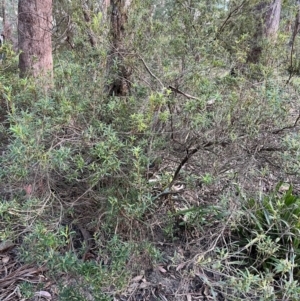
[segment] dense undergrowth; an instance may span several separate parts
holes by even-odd
[[[178,28],[188,30],[188,20],[179,20],[179,11],[174,12],[171,29],[166,29],[160,18],[154,19],[149,28],[135,25],[138,19],[146,16],[144,10],[131,22],[133,39],[128,39],[129,54],[126,63],[132,66],[133,74],[130,97],[107,96],[106,60],[109,54],[107,44],[91,50],[84,41],[78,41],[78,52],[63,50],[55,56],[55,87],[45,92],[39,79],[18,79],[15,54],[7,49],[6,59],[1,66],[1,152],[0,166],[1,190],[0,215],[0,241],[13,240],[17,245],[14,257],[22,264],[33,264],[47,267],[47,277],[55,283],[58,300],[111,300],[123,297],[146,296],[155,290],[156,299],[181,300],[183,295],[211,296],[215,300],[299,300],[300,207],[298,109],[300,82],[295,76],[287,85],[287,61],[283,50],[288,37],[282,35],[274,48],[265,47],[260,64],[246,66],[234,75],[230,74],[233,58],[237,66],[244,62],[247,40],[245,36],[236,41],[236,49],[228,49],[222,40],[210,38],[205,30],[215,30],[197,23],[198,34],[192,36],[171,33]],[[20,285],[21,295],[30,299],[37,288],[25,282]]]

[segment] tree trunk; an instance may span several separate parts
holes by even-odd
[[[15,12],[14,8],[17,6],[11,1],[2,0],[2,10],[1,8],[2,13],[1,14],[3,22],[2,33],[5,38],[5,42],[10,44],[13,46],[13,50],[18,53],[17,29],[16,31],[16,27],[17,23],[15,20]],[[14,11],[13,13],[10,11]]]
[[[5,0],[2,0],[2,6],[1,4],[2,8],[2,13],[3,27],[5,27],[6,21],[6,4]]]
[[[247,61],[250,63],[258,63],[261,55],[262,49],[262,40],[267,38],[271,41],[276,42],[277,34],[279,26],[282,0],[274,0],[270,3],[262,2],[258,5],[256,7],[254,11],[255,16],[254,17],[258,18],[257,30],[254,38],[253,45],[248,55]],[[259,16],[262,16],[262,20],[261,22]]]
[[[90,45],[93,47],[95,47],[97,43],[95,36],[91,28],[91,18],[89,10],[89,8],[82,0],[81,6],[82,4],[82,9],[84,17],[87,27],[88,34]]]
[[[19,0],[18,9],[18,36],[19,48],[21,52],[19,59],[20,76],[23,77],[30,75],[36,77],[41,76],[46,77],[51,80],[53,71],[52,50],[52,41],[51,37],[52,23],[52,0]]]
[[[298,34],[300,26],[300,0],[297,0],[296,3],[298,7],[295,19],[292,35],[291,39],[289,43],[289,46],[293,47],[295,42],[296,35]]]
[[[264,17],[264,36],[270,39],[276,40],[279,27],[280,20],[281,8],[282,0],[274,0],[270,5],[267,10]]]
[[[110,4],[111,13],[111,17],[110,21],[111,25],[111,47],[110,60],[108,64],[110,76],[112,80],[112,83],[109,88],[109,95],[120,96],[126,96],[130,94],[130,79],[131,71],[129,66],[126,66],[125,60],[126,54],[125,43],[125,39],[126,35],[125,28],[127,21],[128,16],[127,15],[131,0],[112,0],[105,2]],[[112,72],[113,66],[117,67],[115,71]]]

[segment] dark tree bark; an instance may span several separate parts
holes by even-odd
[[[126,66],[125,60],[126,54],[125,39],[126,35],[125,28],[127,21],[128,15],[127,15],[131,0],[110,0],[110,4],[108,0],[107,2],[110,6],[111,20],[110,18],[111,28],[111,49],[110,60],[108,66],[110,70],[109,72],[112,79],[112,83],[109,88],[109,95],[122,96],[126,96],[130,94],[130,80],[131,70],[129,66]],[[111,72],[113,65],[117,66],[117,71]]]
[[[95,36],[92,30],[90,25],[91,21],[90,10],[89,12],[89,7],[87,7],[86,3],[83,3],[82,1],[82,10],[86,24],[87,24],[87,32],[89,39],[90,45],[93,47],[95,47],[97,43]]]
[[[19,59],[20,76],[23,77],[30,75],[36,77],[40,76],[52,78],[53,67],[52,54],[52,41],[51,37],[52,25],[52,0],[19,0],[18,9],[18,37],[19,49],[21,52]]]

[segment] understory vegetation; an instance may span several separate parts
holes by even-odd
[[[230,11],[221,6],[208,5],[202,0],[193,8],[181,4],[185,1],[167,1],[152,12],[152,1],[136,1],[126,27],[126,54],[122,63],[131,70],[130,96],[109,95],[108,88],[115,75],[108,71],[107,62],[110,56],[110,41],[106,39],[109,29],[101,13],[94,13],[91,27],[97,37],[97,47],[91,47],[86,34],[87,29],[73,7],[73,49],[66,44],[54,51],[54,86],[46,91],[42,78],[18,78],[18,55],[8,43],[2,47],[5,57],[0,66],[0,242],[11,242],[14,247],[2,259],[13,258],[21,266],[40,268],[43,280],[18,281],[19,300],[34,300],[38,291],[48,291],[54,300],[100,300],[233,300],[300,300],[300,169],[299,104],[300,80],[298,75],[297,36],[292,49],[289,45],[291,34],[285,27],[294,19],[295,9],[286,4],[276,44],[266,40],[261,41],[262,53],[258,63],[247,63],[247,55],[253,39],[253,21],[248,12],[253,8],[250,4],[232,15],[230,22],[225,21]],[[16,287],[0,280],[0,299],[7,300]],[[113,60],[113,67],[117,72],[120,62]]]

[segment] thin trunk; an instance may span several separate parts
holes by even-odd
[[[88,32],[89,41],[92,47],[95,47],[97,42],[96,41],[95,35],[92,30],[90,25],[91,21],[91,18],[89,8],[85,5],[87,4],[82,3],[82,9],[85,21],[87,24],[87,34]]]
[[[110,60],[108,66],[110,70],[109,71],[111,75],[112,83],[109,88],[109,95],[122,96],[126,96],[130,94],[130,80],[131,70],[129,66],[126,66],[125,60],[126,56],[125,42],[126,34],[125,28],[126,26],[128,16],[127,15],[130,4],[130,0],[110,0],[111,17],[110,21],[111,25],[111,49]],[[113,65],[117,67],[115,72],[111,72]]]
[[[295,40],[300,28],[300,0],[297,0],[296,3],[298,7],[296,16],[295,18],[293,30],[290,42],[289,41],[290,51],[290,60],[288,69],[289,73],[289,77],[285,84],[287,84],[289,83],[293,75],[298,73],[299,67],[298,65],[297,67],[297,62],[295,65],[294,60]]]
[[[13,49],[16,53],[18,50],[18,42],[16,36],[16,29],[14,25],[13,27],[10,19],[12,18],[12,14],[7,14],[7,5],[8,7],[6,0],[2,0],[1,8],[1,12],[3,23],[3,29],[1,34],[2,34],[5,39],[5,42],[8,43],[12,44],[13,48]],[[14,24],[16,24],[15,21]]]
[[[3,24],[3,28],[5,28],[6,20],[6,4],[5,0],[2,0],[2,16]]]
[[[19,59],[20,76],[23,77],[30,75],[35,77],[42,76],[52,79],[53,66],[52,55],[52,42],[51,38],[52,24],[52,0],[19,0],[18,11],[18,36],[19,48],[21,52]]]
[[[7,41],[11,41],[11,30],[9,25],[8,24],[6,16],[6,0],[2,0],[1,15],[2,13],[3,27],[2,35]]]
[[[289,43],[290,46],[293,47],[295,40],[297,34],[298,34],[300,27],[300,0],[296,0],[298,1],[296,2],[298,7],[297,12],[295,19],[292,35],[291,39]]]

